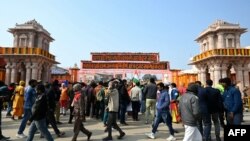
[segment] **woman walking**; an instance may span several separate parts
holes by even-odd
[[[12,118],[14,121],[15,117],[16,116],[17,116],[19,120],[20,119],[22,118],[22,115],[24,111],[23,104],[24,106],[24,89],[25,83],[24,81],[20,81],[19,84],[19,86],[17,86],[14,92],[15,94],[13,102],[13,111]]]

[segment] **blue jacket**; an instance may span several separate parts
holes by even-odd
[[[27,109],[31,109],[34,103],[35,103],[36,97],[36,93],[35,89],[30,86],[29,86],[25,89],[24,100],[25,100],[24,104],[24,108]]]
[[[169,95],[167,91],[168,90],[161,90],[160,95],[160,96],[157,101],[157,105],[156,106],[158,111],[161,112],[165,112],[169,111],[170,100]]]
[[[234,114],[239,113],[243,112],[242,111],[242,102],[241,95],[240,91],[236,88],[232,86],[230,86],[226,89],[225,90],[223,96],[223,101],[225,110],[228,112],[233,112]]]

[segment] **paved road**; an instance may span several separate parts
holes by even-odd
[[[120,126],[122,129],[126,134],[126,135],[123,139],[123,141],[146,141],[151,140],[153,139],[148,139],[145,135],[145,133],[147,133],[151,131],[151,129],[150,125],[148,125],[144,124],[143,120],[139,121],[132,121],[130,116],[127,120],[129,125],[127,126]],[[16,135],[20,122],[20,120],[16,120],[14,121],[9,118],[5,118],[5,111],[3,111],[2,114],[3,115],[2,120],[2,126],[3,134],[7,136],[10,136],[12,141],[23,141],[26,139],[17,139]],[[87,129],[88,129],[92,132],[93,132],[91,139],[93,141],[100,141],[102,138],[107,136],[107,133],[104,133],[104,128],[102,123],[101,122],[94,119],[87,118],[87,122],[84,123]],[[52,134],[55,141],[70,141],[72,137],[73,133],[73,124],[69,124],[67,123],[68,119],[68,115],[64,116],[61,116],[61,120],[63,124],[58,126],[61,131],[67,132],[66,133],[65,137],[61,138],[57,138],[57,137],[52,129],[53,128],[49,128]],[[169,135],[169,133],[167,127],[163,124],[161,124],[158,129],[155,140],[160,141],[166,141],[166,139]],[[184,129],[181,124],[173,124],[173,127],[179,131],[179,133],[175,135],[177,139],[179,141],[183,139],[184,133]],[[244,114],[244,118],[245,122],[242,123],[244,124],[249,124],[250,126],[250,112],[245,112]],[[80,133],[78,137],[78,141],[82,141],[87,140],[85,135],[81,133]],[[119,133],[115,131],[113,131],[113,140],[117,141],[116,137],[117,137]],[[34,140],[35,141],[42,141],[45,139],[40,139],[38,134],[36,134]],[[25,135],[27,135],[29,126],[27,126],[24,132]],[[215,138],[214,133],[214,131],[212,131],[212,136],[213,140]],[[221,137],[223,137],[223,128],[221,131]],[[140,118],[143,119],[143,115],[140,115]]]

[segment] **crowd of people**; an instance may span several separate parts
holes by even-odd
[[[220,134],[220,128],[226,125],[237,125],[241,124],[243,115],[243,108],[241,94],[238,88],[234,86],[229,78],[220,79],[215,88],[212,80],[207,80],[204,87],[200,81],[190,83],[187,88],[178,88],[175,83],[164,84],[163,82],[156,83],[154,78],[150,78],[149,82],[141,84],[139,80],[133,80],[128,83],[127,80],[116,79],[112,79],[107,82],[100,81],[98,82],[92,81],[88,84],[82,83],[69,84],[66,80],[60,84],[58,79],[50,83],[34,80],[30,80],[27,86],[24,81],[20,81],[19,84],[12,83],[7,86],[0,80],[0,108],[3,109],[3,102],[7,103],[7,112],[6,117],[12,118],[12,120],[21,120],[19,128],[16,136],[19,138],[26,138],[27,141],[32,141],[36,131],[39,130],[41,134],[40,137],[50,141],[54,140],[48,130],[48,125],[51,125],[57,137],[62,137],[66,133],[59,130],[57,125],[62,124],[60,121],[60,116],[66,116],[67,110],[69,110],[69,117],[68,124],[72,124],[73,117],[74,119],[73,133],[72,141],[76,141],[80,131],[84,133],[89,141],[92,135],[92,131],[85,128],[83,123],[86,122],[86,117],[94,118],[103,122],[104,131],[108,133],[107,137],[103,138],[103,141],[112,140],[112,128],[116,129],[119,133],[118,139],[122,139],[126,134],[117,123],[117,119],[120,123],[120,125],[127,126],[127,116],[131,115],[133,121],[144,120],[144,123],[152,126],[151,132],[144,135],[155,140],[157,129],[160,123],[165,123],[169,130],[169,134],[168,141],[176,140],[175,134],[179,132],[173,127],[172,123],[182,123],[185,130],[184,141],[211,141],[211,134],[212,120],[214,125],[216,141],[221,141]],[[1,125],[0,121],[0,140],[7,140],[11,137],[2,136]],[[27,124],[30,125],[28,135],[23,134]],[[138,115],[141,113],[144,117]]]

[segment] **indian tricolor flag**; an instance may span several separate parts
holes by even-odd
[[[140,82],[139,77],[137,71],[135,71],[132,81],[135,83],[136,83]]]

